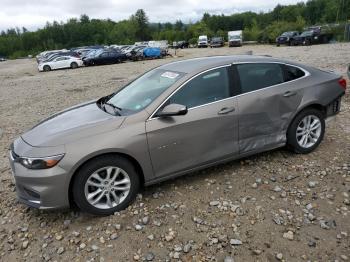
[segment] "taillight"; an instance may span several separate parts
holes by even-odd
[[[347,84],[345,79],[343,78],[342,78],[338,80],[339,85],[345,90],[346,90]]]

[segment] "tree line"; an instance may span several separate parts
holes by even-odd
[[[206,12],[198,22],[186,24],[179,20],[174,23],[151,23],[144,10],[140,9],[128,19],[116,22],[109,19],[91,19],[86,15],[82,15],[79,19],[73,18],[65,22],[47,22],[44,28],[32,32],[24,28],[12,28],[0,33],[0,55],[15,58],[37,53],[44,50],[58,49],[89,45],[132,44],[136,41],[161,40],[175,41],[186,40],[195,44],[199,35],[218,36],[227,37],[227,31],[238,30],[243,30],[244,40],[256,41],[266,43],[274,42],[276,37],[283,32],[292,30],[301,31],[306,25],[327,24],[337,24],[341,26],[332,27],[337,40],[344,40],[344,24],[350,20],[350,0],[310,0],[305,3],[301,2],[293,5],[277,5],[272,11],[259,13],[251,12],[246,12],[229,15],[211,15]]]

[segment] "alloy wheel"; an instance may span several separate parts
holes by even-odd
[[[96,208],[101,209],[108,209],[113,208],[117,206],[123,202],[128,195],[130,191],[131,183],[130,178],[126,171],[118,167],[113,166],[104,167],[99,169],[90,175],[86,181],[84,189],[86,199],[90,204]]]
[[[315,145],[318,141],[321,135],[322,127],[320,119],[317,116],[313,115],[306,115],[300,122],[297,127],[296,132],[296,139],[299,145],[300,146],[304,148],[309,148]]]

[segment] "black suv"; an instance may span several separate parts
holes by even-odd
[[[276,38],[276,45],[279,46],[283,44],[290,45],[288,46],[293,45],[294,39],[295,37],[299,36],[299,32],[295,31],[288,31],[290,32],[285,32],[280,35],[280,36]]]

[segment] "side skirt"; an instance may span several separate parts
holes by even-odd
[[[162,182],[171,179],[190,173],[208,168],[209,167],[229,162],[260,153],[264,152],[283,147],[287,144],[285,143],[281,143],[276,145],[266,147],[262,149],[252,151],[220,160],[212,162],[189,169],[167,175],[162,177],[158,177],[154,179],[145,182],[145,186],[147,186]]]

